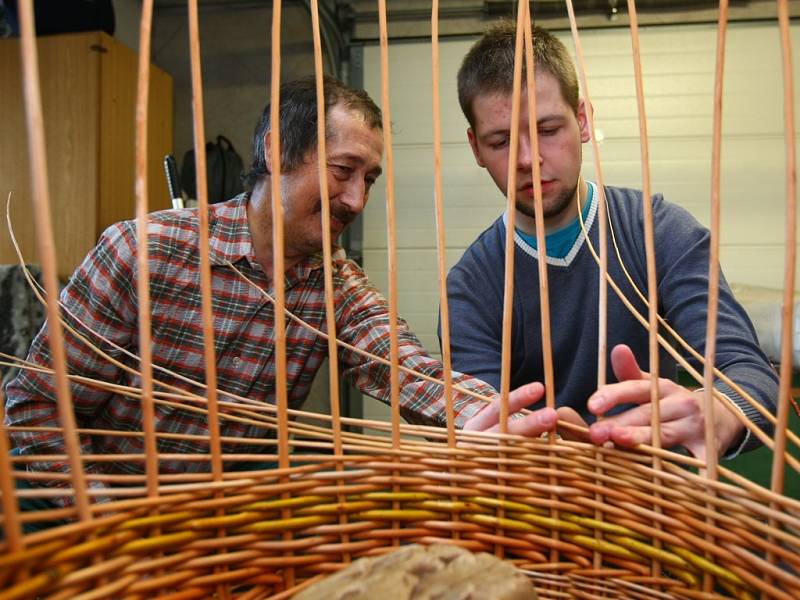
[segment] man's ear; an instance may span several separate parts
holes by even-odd
[[[588,142],[591,138],[591,134],[584,100],[580,98],[579,102],[577,116],[580,133],[580,138],[582,143]],[[590,105],[592,109],[593,111],[593,106]]]
[[[467,136],[472,150],[477,163],[481,167],[485,167],[485,165],[481,158],[479,149],[478,144],[477,137],[471,127],[468,127],[467,132]]]

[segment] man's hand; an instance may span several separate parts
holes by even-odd
[[[632,404],[638,405],[624,412],[594,423],[589,430],[591,441],[599,445],[610,441],[619,446],[628,447],[652,442],[650,384],[649,374],[640,370],[629,346],[619,345],[612,350],[611,357],[612,367],[619,383],[604,385],[589,398],[588,407],[593,414],[601,416],[617,405]],[[660,378],[658,384],[661,425],[661,443],[664,448],[683,446],[699,459],[706,460],[704,400],[702,392],[693,392],[667,379]],[[717,448],[718,453],[724,453],[741,434],[744,428],[733,413],[720,401],[715,399],[714,414]]]
[[[570,408],[560,408],[556,410],[549,408],[543,408],[517,418],[508,418],[508,433],[532,437],[536,437],[554,428],[558,420],[564,420],[586,428],[586,424],[576,411]],[[477,431],[500,432],[499,422],[500,418],[501,399],[499,397],[464,424],[463,431]],[[544,396],[544,387],[541,383],[535,382],[520,387],[509,394],[509,417],[526,407],[541,401]],[[567,436],[565,432],[565,437],[574,437],[571,433]]]

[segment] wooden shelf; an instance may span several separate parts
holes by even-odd
[[[38,38],[38,45],[42,99],[45,125],[51,208],[56,245],[59,277],[65,281],[93,246],[104,229],[114,222],[135,217],[134,173],[137,54],[105,33],[91,32]],[[37,262],[36,231],[31,212],[30,167],[23,100],[19,39],[0,40],[0,113],[4,119],[4,134],[0,140],[0,199],[4,200],[11,194],[11,213],[14,230],[27,262]],[[172,78],[154,66],[151,71],[148,133],[149,203],[151,211],[171,207],[162,168],[163,155],[172,151]],[[4,223],[0,228],[0,263],[17,263],[17,258]]]

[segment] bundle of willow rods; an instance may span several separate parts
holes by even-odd
[[[508,434],[456,432],[452,417],[452,385],[448,368],[442,384],[450,416],[447,429],[400,424],[396,330],[389,358],[393,380],[392,423],[341,418],[338,411],[335,331],[330,327],[331,416],[288,410],[285,381],[278,380],[274,407],[218,393],[212,368],[205,384],[178,388],[161,385],[150,354],[148,302],[141,301],[141,389],[124,389],[102,381],[88,382],[141,400],[143,419],[144,454],[123,458],[147,465],[143,476],[101,476],[84,473],[84,463],[120,460],[116,455],[80,455],[76,437],[116,433],[76,428],[69,390],[57,293],[32,3],[20,1],[24,77],[36,215],[54,362],[46,368],[15,360],[16,367],[45,369],[55,379],[66,455],[11,457],[6,427],[0,429],[0,489],[2,493],[4,538],[0,558],[0,598],[284,598],[361,557],[385,553],[404,543],[448,543],[493,553],[515,564],[532,578],[542,598],[800,598],[800,502],[782,494],[784,468],[799,469],[785,445],[799,441],[788,429],[796,208],[792,73],[787,2],[778,2],[779,24],[784,51],[787,157],[786,299],[779,407],[773,440],[754,430],[774,451],[772,489],[763,488],[720,466],[647,445],[627,451],[564,440],[552,435],[534,440]],[[152,430],[152,413],[157,404],[205,414],[209,425],[207,454],[159,455],[154,440],[170,436]],[[137,117],[137,215],[140,232],[147,232],[146,137],[152,0],[144,0],[142,9]],[[200,219],[203,234],[208,212],[196,0],[188,0]],[[385,1],[379,1],[390,256],[395,253],[393,189]],[[433,96],[439,259],[444,281],[438,75],[438,2],[432,10]],[[232,452],[243,440],[220,438],[219,423],[226,418],[256,424],[275,433],[260,442],[263,453]],[[272,54],[272,124],[278,124],[281,2],[273,2]],[[206,236],[200,247],[206,345],[214,348]],[[17,508],[18,498],[69,498],[64,508],[22,513]],[[159,473],[158,460],[203,462],[206,471],[176,475]],[[329,323],[333,311],[327,202],[322,205]],[[66,461],[70,469],[60,474],[16,470],[12,467],[32,461]],[[528,65],[532,66],[529,4],[520,2],[518,21]],[[641,121],[644,125],[635,6],[629,2]],[[222,466],[228,460],[277,463],[276,467],[226,473]],[[322,85],[322,67],[317,4],[311,3],[318,85]],[[276,318],[277,369],[285,368],[284,321]],[[273,189],[276,247],[282,247],[280,187]],[[568,1],[583,88],[590,106],[575,18]],[[390,305],[392,324],[397,322],[395,261],[390,266]],[[658,349],[657,315],[652,307],[646,320],[654,351]],[[719,173],[719,100],[715,116],[714,171]],[[61,525],[24,535],[23,525],[64,521]],[[92,482],[109,483],[103,502],[93,502]],[[140,272],[147,272],[147,239],[139,239]],[[285,313],[282,286],[276,286],[275,314]],[[717,375],[707,359],[705,373],[694,373],[701,384]],[[320,156],[324,157],[324,110],[320,101]],[[727,3],[721,3],[719,37],[725,36]],[[139,277],[139,298],[149,298],[147,277]],[[601,247],[596,258],[603,275],[607,248]],[[274,273],[284,273],[282,255],[276,251]],[[348,433],[342,426],[362,427],[374,433]],[[509,368],[509,341],[504,341],[504,370]],[[73,324],[69,335],[92,336]],[[648,305],[655,308],[655,286],[651,286]],[[599,152],[595,146],[595,159],[602,188]],[[172,438],[196,441],[196,437],[171,433]],[[449,348],[444,344],[444,364],[450,366]],[[716,314],[711,293],[709,319]],[[439,292],[446,312],[444,282]],[[717,78],[722,76],[722,60],[718,57]],[[550,384],[547,403],[555,403]],[[648,175],[643,190],[650,198]]]

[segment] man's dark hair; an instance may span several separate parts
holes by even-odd
[[[463,60],[458,73],[458,92],[461,108],[471,127],[475,127],[475,116],[473,110],[473,101],[477,96],[501,93],[511,94],[513,87],[513,74],[516,33],[516,25],[512,20],[504,19],[493,24],[472,47]],[[564,44],[547,31],[536,26],[533,30],[533,52],[536,69],[546,71],[557,80],[563,97],[576,115],[579,103],[579,89],[574,64]],[[525,79],[525,66],[523,57],[522,76],[523,86]]]
[[[291,171],[305,161],[311,151],[316,149],[317,139],[317,103],[315,78],[311,76],[282,84],[280,90],[280,106],[279,113],[281,156],[281,170]],[[359,113],[371,128],[382,129],[382,118],[380,110],[365,91],[352,89],[333,77],[325,76],[323,80],[325,115],[329,115],[331,107],[341,105],[351,111]],[[255,129],[252,147],[252,159],[250,171],[244,178],[245,187],[250,191],[259,179],[269,173],[266,163],[264,140],[266,134],[270,129],[270,105],[267,104]],[[326,137],[330,136],[332,132],[328,131]]]

